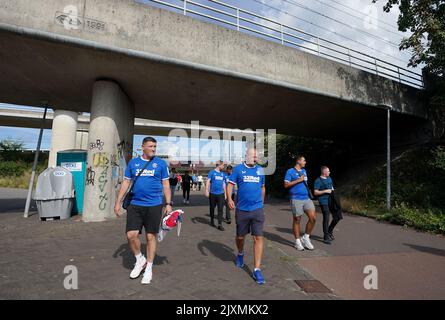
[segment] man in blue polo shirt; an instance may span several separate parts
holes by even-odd
[[[229,185],[227,189],[229,207],[232,209],[236,208],[235,214],[236,226],[236,243],[238,251],[236,259],[236,266],[242,268],[244,265],[244,243],[245,237],[248,233],[252,234],[254,241],[254,268],[252,276],[258,284],[264,284],[265,282],[261,269],[261,262],[263,251],[263,227],[265,219],[263,208],[265,193],[265,178],[263,168],[257,165],[257,150],[254,148],[248,148],[246,155],[246,161],[234,168],[229,180]],[[235,184],[238,188],[236,206],[232,198],[232,191]]]
[[[136,179],[133,190],[132,191],[134,195],[130,205],[127,209],[127,218],[126,233],[129,245],[136,258],[136,262],[134,268],[130,274],[130,278],[134,279],[139,277],[140,273],[145,269],[141,284],[150,284],[152,277],[152,266],[156,251],[156,236],[159,230],[162,213],[163,193],[166,201],[166,212],[171,212],[172,210],[170,185],[169,180],[169,171],[165,161],[155,156],[156,152],[157,143],[155,139],[151,137],[147,137],[143,139],[142,146],[143,153],[141,157],[135,158],[130,161],[126,169],[124,179],[118,195],[114,209],[116,215],[120,217],[122,201],[131,184]],[[141,244],[139,238],[139,234],[144,226],[145,229],[147,242],[147,259],[141,252]],[[136,176],[143,170],[139,177]]]
[[[226,190],[223,171],[224,169],[224,164],[222,161],[218,161],[215,168],[209,172],[208,177],[206,184],[205,196],[209,198],[210,212],[210,225],[216,228],[214,221],[214,212],[216,205],[218,208],[218,228],[220,231],[224,231],[224,228],[222,224],[223,220],[223,209],[226,197]]]
[[[315,207],[311,199],[307,182],[308,178],[305,168],[306,162],[305,157],[300,155],[297,158],[295,167],[288,169],[284,179],[284,187],[289,188],[291,209],[293,216],[293,231],[295,238],[295,248],[300,251],[305,249],[313,250],[314,248],[310,240],[310,236],[316,222]],[[308,221],[306,225],[305,233],[300,239],[300,224],[301,218],[304,213],[308,216]]]
[[[315,180],[314,185],[314,190],[315,196],[318,196],[318,200],[320,205],[323,217],[323,223],[324,243],[329,244],[335,239],[334,234],[333,236],[334,229],[337,224],[342,218],[341,211],[339,212],[330,212],[329,203],[329,198],[332,193],[334,189],[332,180],[330,176],[330,169],[326,166],[321,166],[321,173],[320,177]],[[333,219],[329,225],[329,217],[331,213],[332,213]]]

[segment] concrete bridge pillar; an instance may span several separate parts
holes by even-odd
[[[114,210],[115,199],[124,175],[126,165],[132,156],[134,119],[134,106],[130,99],[116,82],[105,80],[95,81],[93,88],[90,122],[88,137],[87,174],[85,184],[85,193],[83,221],[101,221],[115,217]]]
[[[57,152],[64,150],[70,149],[74,149],[76,144],[76,138],[77,124],[78,114],[75,112],[63,110],[55,110],[52,125],[51,145],[48,163],[48,167],[56,167]]]

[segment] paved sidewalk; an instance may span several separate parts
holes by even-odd
[[[291,227],[292,218],[287,201],[271,200],[266,203],[265,244],[263,269],[267,282],[264,286],[257,285],[251,278],[252,258],[252,242],[250,237],[246,244],[246,270],[241,270],[234,267],[235,249],[234,239],[235,224],[226,225],[226,231],[222,232],[209,226],[207,199],[199,192],[192,192],[191,205],[177,206],[185,210],[185,218],[180,239],[173,230],[160,245],[154,268],[154,279],[150,285],[142,286],[139,280],[128,279],[134,259],[127,245],[124,232],[125,219],[121,218],[99,223],[85,223],[74,217],[68,220],[41,222],[36,214],[25,220],[21,208],[24,204],[26,190],[0,189],[0,299],[257,299],[445,299],[445,238],[362,217],[346,215],[335,230],[336,240],[329,246],[321,242],[322,231],[321,214],[317,215],[317,223],[311,238],[316,250],[299,252],[294,249]],[[314,294],[304,293],[294,280],[310,280],[317,279],[333,291],[329,294],[321,293]],[[79,274],[79,290],[65,290],[63,286],[64,275],[63,270],[66,265],[77,266]],[[366,276],[363,268],[368,265],[376,266],[378,271],[378,290],[366,290],[362,284]],[[181,197],[174,199],[179,203]]]
[[[40,222],[37,213],[25,220],[12,199],[21,203],[26,195],[26,190],[0,189],[1,194],[0,205],[0,299],[221,299],[337,299],[334,294],[306,294],[294,281],[314,278],[296,264],[293,258],[279,249],[273,239],[266,240],[263,270],[267,283],[262,286],[257,285],[250,276],[253,260],[251,239],[246,242],[246,268],[242,270],[234,267],[235,249],[234,241],[235,229],[234,224],[226,225],[226,231],[222,232],[209,226],[207,199],[201,194],[193,191],[190,206],[177,206],[185,210],[185,217],[180,238],[173,232],[160,244],[154,267],[154,278],[150,285],[144,286],[140,284],[140,278],[134,281],[128,278],[133,265],[134,259],[127,245],[124,232],[125,219],[121,218],[99,223],[85,223],[74,217],[68,220]],[[79,275],[79,290],[64,290],[63,282],[66,275],[63,271],[66,265],[73,265],[77,267]],[[2,210],[6,202],[7,208]]]

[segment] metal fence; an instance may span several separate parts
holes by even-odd
[[[266,39],[281,43],[283,45],[291,46],[310,53],[343,63],[347,65],[415,87],[420,88],[424,87],[423,79],[422,75],[362,52],[336,43],[328,39],[322,38],[304,31],[257,14],[225,3],[217,0],[205,0],[208,2],[214,3],[218,8],[207,5],[203,3],[191,0],[137,0],[137,2],[146,4],[151,2],[180,11],[183,15],[197,16],[215,22],[219,23],[234,29],[256,35]]]

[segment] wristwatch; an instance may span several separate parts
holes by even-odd
[[[173,206],[173,204],[171,203],[166,203],[165,205]]]

